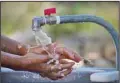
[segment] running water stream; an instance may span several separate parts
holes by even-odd
[[[55,62],[55,66],[57,66],[59,63],[58,57],[59,58],[57,54],[55,53],[55,49],[57,48],[53,48],[53,53],[50,53],[50,52],[46,50],[45,46],[52,43],[52,39],[49,37],[48,37],[46,33],[41,30],[37,31],[33,31],[33,34],[35,37],[36,42],[38,46],[41,45],[42,47],[48,54],[51,59],[51,60],[46,63],[49,64],[53,62]]]
[[[38,46],[41,45],[39,46],[43,46],[42,47],[46,52],[51,59],[46,63],[49,64],[54,63],[54,67],[52,68],[56,67],[60,69],[61,69],[61,68],[58,58],[59,60],[59,55],[54,51],[56,51],[56,47],[53,47],[53,52],[52,53],[48,51],[45,47],[46,45],[51,44],[52,44],[52,39],[49,37],[48,37],[46,33],[41,30],[37,31],[34,31],[33,34],[35,37],[36,42]],[[88,64],[84,63],[84,59],[78,63],[75,62],[75,66],[74,64],[73,69],[75,69],[75,70],[80,67],[87,65]],[[61,72],[66,71],[66,69],[63,70],[57,73],[60,73],[62,75],[60,76],[64,76],[65,75]],[[66,61],[74,62],[75,61],[69,60]],[[91,65],[90,63],[89,67]]]

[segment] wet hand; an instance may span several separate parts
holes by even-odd
[[[72,72],[72,67],[75,63],[74,62],[68,62],[64,60],[60,60],[60,64],[56,66],[56,65],[50,65],[48,66],[48,65],[46,65],[45,63],[43,67],[45,66],[46,67],[46,69],[49,69],[45,71],[45,70],[43,70],[40,74],[42,77],[48,77],[49,79],[52,79],[52,80],[57,80],[62,78],[66,76]],[[44,68],[43,69],[44,69]]]
[[[44,50],[46,50],[52,54],[53,54],[53,53],[55,49],[55,53],[59,55],[59,59],[70,59],[76,61],[74,62],[79,62],[82,58],[81,59],[80,55],[73,51],[65,47],[60,47],[56,42],[51,44],[50,44],[44,47],[44,48],[43,50],[42,46],[38,46],[31,48],[30,52],[40,54],[49,54]]]
[[[60,59],[62,60],[59,61],[60,63],[56,65],[52,64],[48,64],[46,63],[49,59],[50,58],[45,55],[37,55],[33,53],[28,53],[27,55],[23,56],[18,60],[21,60],[22,62],[22,69],[28,71],[40,73],[41,76],[51,78],[49,79],[56,80],[62,78],[70,73],[71,73],[72,69],[72,67],[74,64],[74,62],[68,62],[64,60]],[[66,71],[63,71],[64,70]]]

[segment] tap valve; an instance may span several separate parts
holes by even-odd
[[[55,14],[56,12],[56,8],[49,8],[44,10],[44,14],[45,16],[38,17],[34,17],[32,20],[32,30],[34,31],[38,31],[42,28],[40,27],[46,24],[59,24],[59,20],[60,18],[57,16],[51,16],[51,14]],[[57,20],[58,18],[58,21],[55,20]]]
[[[56,14],[56,8],[48,8],[50,9],[45,9],[44,12],[45,17],[46,15],[50,16],[52,14]]]

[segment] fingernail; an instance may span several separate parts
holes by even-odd
[[[61,75],[63,78],[65,76],[62,72]]]

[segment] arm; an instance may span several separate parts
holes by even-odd
[[[26,70],[31,71],[31,69],[36,71],[36,70],[40,70],[39,67],[39,66],[41,63],[48,61],[48,57],[44,55],[45,56],[42,55],[38,56],[37,54],[29,53],[25,56],[20,56],[13,54],[8,53],[1,51],[1,66],[9,68],[16,70]],[[35,66],[37,65],[34,64],[39,64],[37,69],[35,67],[31,67],[31,66]]]
[[[29,51],[30,52],[34,52],[35,50],[35,48],[39,48],[39,53],[41,53],[45,50],[42,48],[40,47],[42,46],[37,46],[31,47],[28,45],[26,45],[14,40],[2,35],[1,36],[1,49],[2,51],[10,53],[15,54],[22,56],[26,55],[28,52]]]
[[[1,51],[1,66],[6,67],[13,69],[16,69],[17,70],[22,68],[22,63],[19,59],[21,56],[16,55],[8,53]]]
[[[62,73],[66,76],[67,75],[72,71],[72,66],[75,64],[73,63],[67,62],[63,60],[60,60],[60,62],[59,66],[61,66],[61,68],[57,67],[53,64],[48,64],[45,62],[49,60],[49,57],[46,55],[42,55],[38,56],[38,55],[32,53],[28,53],[28,55],[24,56],[20,56],[8,53],[1,51],[1,66],[9,68],[16,70],[22,70],[34,72],[38,72],[43,75],[49,78],[54,80],[64,77],[63,75],[62,77],[60,73],[57,73],[61,71],[61,73]],[[63,69],[67,69],[67,70],[62,72]]]
[[[1,35],[1,49],[2,51],[14,54],[21,55],[25,55],[26,54],[28,49],[27,50],[27,45],[22,44],[16,41],[5,36]]]

